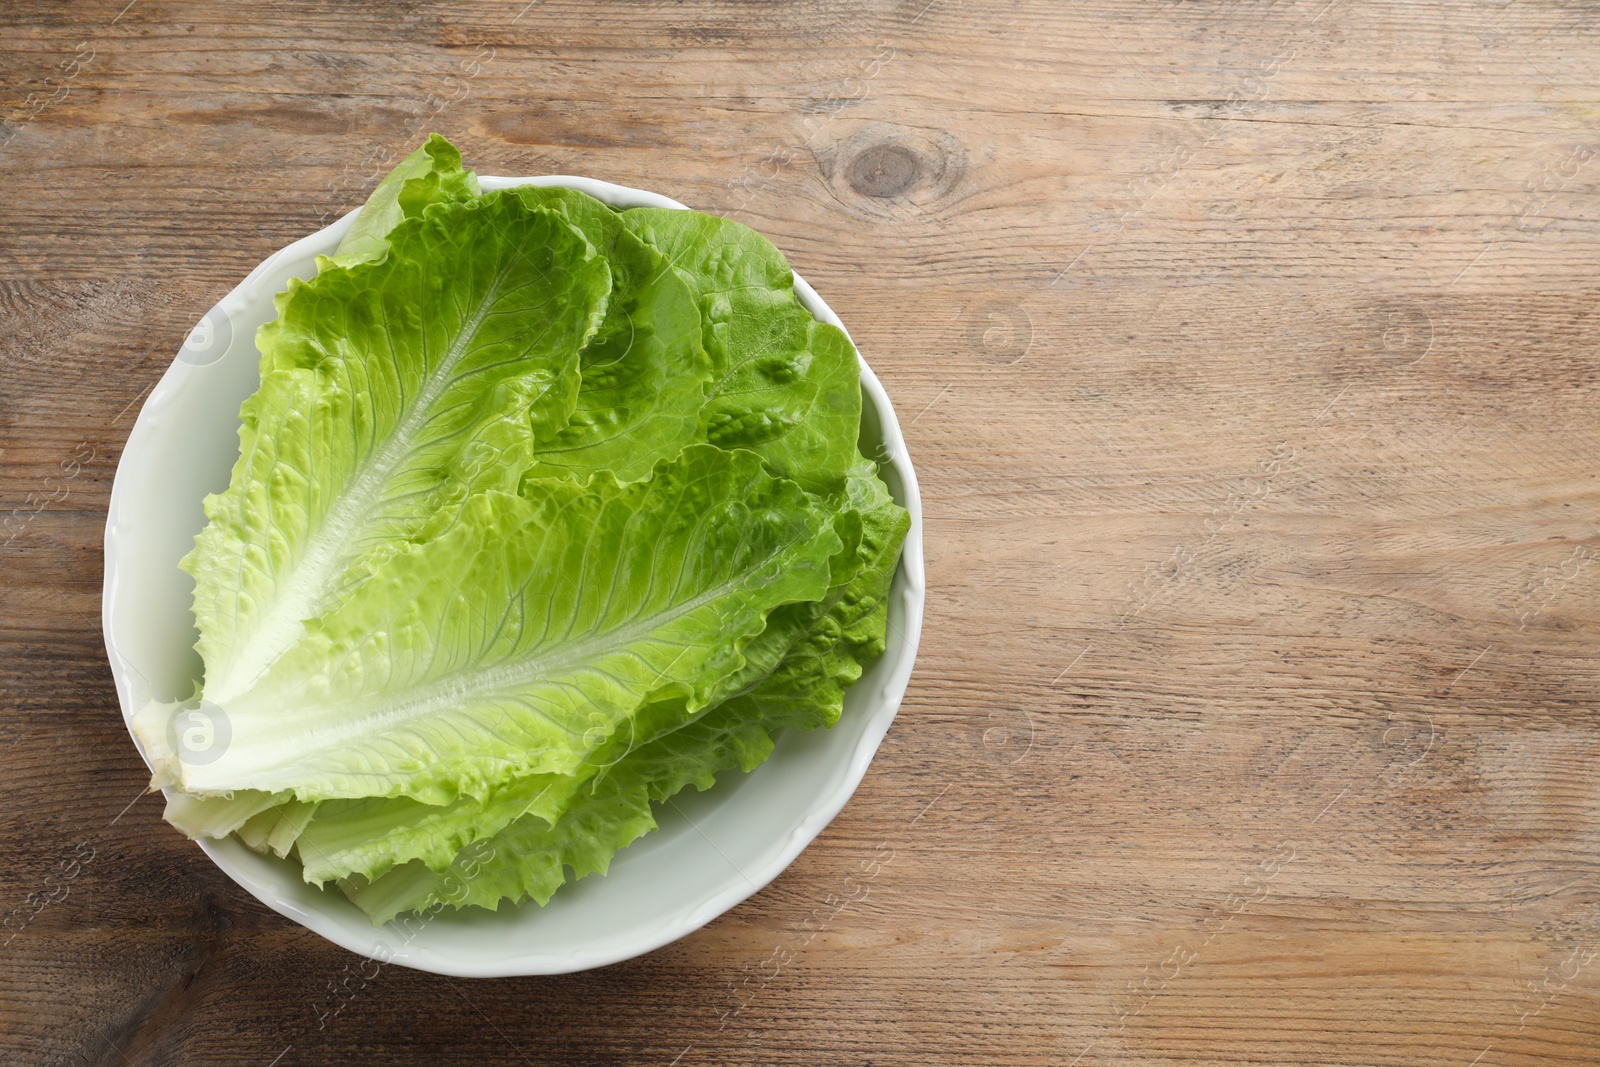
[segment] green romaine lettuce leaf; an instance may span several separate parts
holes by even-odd
[[[808,729],[833,725],[842,710],[844,688],[859,678],[863,664],[882,654],[882,625],[889,587],[910,522],[908,513],[893,502],[871,462],[858,455],[850,471],[846,491],[857,533],[854,544],[832,560],[833,585],[819,601],[779,608],[764,636],[778,666],[749,676],[745,687],[700,716],[662,730],[641,746],[633,748],[576,792],[572,804],[556,822],[532,814],[513,821],[446,866],[419,860],[401,865],[374,879],[366,870],[341,880],[341,889],[378,924],[398,915],[442,906],[498,908],[500,902],[531,898],[543,905],[564,882],[569,867],[576,878],[606,871],[614,853],[656,826],[650,802],[662,803],[690,784],[703,791],[727,770],[751,771],[772,753],[772,733],[781,728]],[[669,723],[678,716],[657,710],[655,718]]]
[[[816,320],[797,300],[788,263],[768,239],[738,222],[691,211],[637,208],[618,213],[583,192],[556,186],[524,186],[509,190],[530,205],[560,211],[609,257],[618,282],[605,324],[583,358],[583,387],[570,428],[543,458],[583,478],[591,470],[611,470],[626,481],[636,478],[692,440],[757,451],[780,473],[815,491],[837,491],[855,448],[860,402],[858,356],[842,330]],[[381,184],[369,204],[382,204],[386,186],[407,191],[406,211],[377,211],[360,239],[381,251],[386,231],[433,199],[458,199],[476,181],[447,142],[436,136],[406,163],[406,181]],[[634,235],[664,255],[701,310],[704,346],[712,364],[703,371],[684,357],[680,339],[689,327],[677,285],[664,272],[661,257],[646,254]]]
[[[306,635],[252,686],[221,706],[231,725],[231,742],[214,762],[188,764],[166,752],[160,723],[136,724],[143,742],[179,787],[193,793],[292,790],[298,800],[399,796],[444,805],[465,794],[482,800],[513,777],[573,772],[648,699],[681,696],[690,714],[705,706],[720,679],[740,668],[743,648],[780,604],[819,598],[828,588],[828,562],[841,544],[822,505],[791,482],[771,477],[755,455],[693,444],[646,480],[624,486],[602,473],[585,485],[559,479],[527,481],[520,496],[491,490],[469,498],[450,527],[424,543],[400,543],[377,573],[328,613],[306,623]]]
[[[628,758],[636,750],[695,718],[682,697],[648,701],[571,775],[535,775],[505,783],[483,800],[465,796],[443,806],[422,804],[405,797],[324,802],[300,843],[306,881],[321,882],[360,875],[373,879],[391,867],[419,858],[430,869],[444,872],[464,845],[493,835],[512,820],[527,814],[555,824],[591,779]],[[765,628],[745,646],[743,666],[723,677],[705,697],[708,705],[745,691],[772,672],[860,568],[861,520],[854,510],[836,516],[832,527],[842,542],[829,563],[831,585],[823,600],[781,605],[769,615]]]
[[[831,492],[840,489],[857,447],[861,400],[858,357],[847,336],[836,327],[817,321],[799,302],[793,291],[793,276],[782,254],[763,236],[735,221],[689,211],[635,207],[622,213],[623,224],[656,247],[685,275],[699,298],[705,347],[713,361],[713,382],[699,414],[700,431],[709,442],[725,448],[748,448],[763,456],[774,470],[814,491]]]
[[[552,824],[570,805],[585,779],[573,775],[537,774],[514,779],[481,800],[467,795],[445,805],[425,804],[408,797],[378,797],[324,801],[319,804],[316,817],[300,832],[297,841],[305,881],[321,883],[360,874],[372,878],[399,864],[417,858],[434,870],[445,870],[468,843],[492,836],[511,821],[525,815],[542,818]]]
[[[303,622],[322,612],[405,542],[448,523],[470,494],[491,489],[514,490],[539,435],[554,436],[572,415],[578,386],[577,352],[602,320],[611,280],[607,262],[558,214],[526,208],[518,198],[492,195],[461,205],[440,205],[393,231],[391,253],[382,261],[324,272],[310,282],[293,282],[278,299],[279,316],[259,332],[262,383],[242,407],[241,452],[228,489],[205,500],[209,523],[182,564],[196,579],[194,606],[205,669],[204,699],[223,706],[243,692],[300,636]]]
[[[833,520],[842,545],[830,562],[830,590],[819,600],[783,605],[772,612],[764,629],[745,647],[743,667],[724,678],[711,700],[740,699],[747,708],[751,701],[789,701],[787,724],[803,729],[833,723],[842,704],[843,688],[859,674],[858,659],[876,658],[882,647],[859,647],[843,640],[845,628],[882,599],[910,519],[890,498],[869,461],[859,457],[848,482],[848,507]],[[464,797],[442,808],[402,798],[325,802],[301,842],[305,877],[314,883],[360,875],[370,879],[415,858],[433,871],[446,872],[456,853],[470,842],[488,837],[525,813],[553,824],[578,797],[584,782],[633,757],[635,751],[693,720],[680,701],[659,701],[646,706],[573,776],[539,776],[510,783],[482,801]],[[759,715],[744,742],[751,751],[771,749]],[[819,689],[831,683],[816,701],[809,700],[809,676],[817,676]],[[709,787],[711,768],[701,788]]]
[[[389,248],[388,236],[403,219],[419,217],[426,207],[436,203],[466,201],[478,196],[481,191],[474,173],[464,170],[459,151],[443,137],[433,133],[420,148],[405,159],[381,181],[369,198],[332,257],[328,257],[320,266],[347,267],[381,258]]]
[[[527,203],[563,213],[608,257],[616,283],[607,318],[580,358],[581,387],[569,424],[555,439],[540,446],[532,477],[562,475],[582,480],[597,471],[608,471],[624,482],[644,477],[657,462],[704,438],[697,424],[712,376],[712,364],[701,343],[701,318],[693,290],[660,252],[624,228],[618,215],[593,198],[570,189],[525,187],[515,190]]]

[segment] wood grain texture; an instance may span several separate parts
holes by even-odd
[[[17,2],[0,11],[0,613],[0,1059],[15,1064],[1056,1064],[1585,1065],[1600,1059],[1600,670],[1600,421],[1599,24],[1593,3],[1105,0],[716,2]],[[259,906],[162,821],[118,715],[97,626],[102,526],[115,465],[141,401],[198,317],[264,256],[360,202],[381,173],[431,129],[449,135],[483,174],[593,174],[737,217],[769,233],[847,322],[898,408],[924,488],[930,589],[923,647],[904,709],[852,804],[778,882],[693,937],[633,962],[571,977],[472,982],[368,965]]]

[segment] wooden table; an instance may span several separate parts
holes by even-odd
[[[1412,4],[912,0],[908,3],[354,3],[20,0],[0,9],[0,315],[0,913],[0,1045],[5,1063],[186,1064],[1078,1064],[1586,1065],[1600,1059],[1600,671],[1600,475],[1599,41],[1590,6],[1546,0]],[[369,965],[255,903],[165,823],[119,717],[98,628],[102,524],[120,450],[145,396],[197,318],[264,256],[351,208],[430,129],[447,134],[483,174],[579,173],[657,190],[767,232],[844,317],[896,403],[923,484],[930,588],[921,658],[902,712],[852,804],[777,883],[692,937],[641,959],[577,976],[475,982]]]

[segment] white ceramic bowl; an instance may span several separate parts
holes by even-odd
[[[394,924],[378,929],[337,890],[323,891],[302,881],[298,863],[258,855],[231,838],[199,844],[223,871],[268,906],[347,949],[381,960],[448,975],[486,977],[570,972],[626,960],[687,935],[752,895],[781,873],[839,812],[856,788],[903,699],[918,643],[925,595],[918,486],[893,409],[878,379],[862,362],[863,447],[883,459],[884,476],[896,500],[909,510],[913,522],[890,596],[888,651],[848,693],[842,720],[829,731],[783,733],[770,760],[749,775],[728,774],[706,794],[691,789],[657,812],[661,828],[620,852],[606,877],[591,876],[561,889],[549,905],[440,913],[411,937]],[[202,497],[225,488],[236,456],[240,404],[259,385],[255,330],[274,315],[272,298],[293,277],[311,278],[317,254],[331,254],[357,214],[353,213],[269,257],[203,319],[143,406],[118,465],[106,527],[102,618],[107,649],[125,721],[149,700],[188,698],[201,671],[190,607],[192,580],[177,567],[204,523]],[[572,186],[615,206],[685,207],[662,196],[584,178],[557,176],[522,179],[482,177],[485,190],[526,184]],[[823,322],[844,325],[812,288],[796,276],[799,299]]]

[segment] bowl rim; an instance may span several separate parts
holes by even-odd
[[[390,926],[371,928],[371,938],[361,938],[328,913],[307,911],[240,867],[225,850],[229,839],[195,841],[224,874],[269,908],[351,952],[425,971],[459,977],[502,977],[569,973],[621,962],[656,950],[701,928],[772,883],[833,820],[856,791],[903,701],[920,641],[926,590],[919,487],[898,420],[883,386],[856,346],[863,394],[871,402],[882,430],[884,461],[897,472],[911,524],[899,563],[905,582],[900,659],[868,710],[869,721],[851,753],[847,771],[830,792],[818,796],[795,825],[784,847],[754,871],[747,871],[692,907],[684,908],[627,946],[588,951],[533,950],[484,960],[463,959],[420,944],[408,944],[404,955],[385,954]],[[119,651],[117,615],[123,566],[138,565],[125,557],[123,530],[130,517],[132,475],[158,431],[154,417],[201,367],[183,360],[178,354],[146,398],[121,452],[105,520],[101,625],[125,725],[134,712],[133,668]],[[688,210],[687,206],[663,195],[582,176],[562,175],[507,177],[482,175],[478,180],[486,192],[522,185],[566,187],[582,191],[616,208],[653,207]],[[278,264],[336,244],[361,212],[359,206],[328,225],[289,244],[261,261],[212,310],[241,306]],[[835,312],[798,273],[792,272],[795,294],[815,318],[849,333]]]

